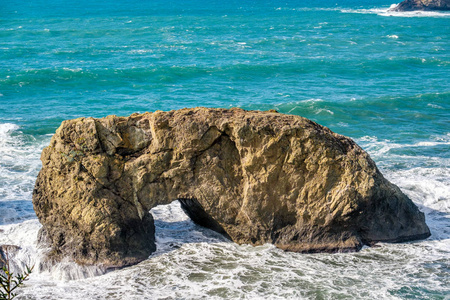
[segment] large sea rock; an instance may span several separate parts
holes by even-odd
[[[450,10],[450,0],[405,0],[396,6],[390,9],[390,11],[446,11]]]
[[[302,117],[271,112],[200,108],[173,111],[136,114],[126,117],[109,116],[101,119],[86,118],[64,121],[42,153],[42,169],[38,176],[33,196],[34,207],[41,223],[40,242],[50,246],[49,259],[58,260],[66,256],[81,264],[95,264],[110,268],[134,264],[147,258],[155,249],[154,222],[149,209],[179,199],[185,212],[197,223],[222,233],[236,243],[258,245],[270,243],[284,250],[300,252],[322,252],[355,251],[377,242],[399,242],[427,238],[430,234],[424,216],[407,196],[383,177],[367,153],[350,139]]]

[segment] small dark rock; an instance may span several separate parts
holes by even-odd
[[[450,0],[405,0],[399,4],[395,7],[391,8],[390,11],[402,12],[403,11],[446,11],[450,10]]]

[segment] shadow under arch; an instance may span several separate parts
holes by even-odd
[[[195,223],[203,227],[205,227],[221,234],[227,238],[227,239],[232,240],[231,238],[219,223],[215,220],[207,213],[205,211],[199,202],[194,198],[182,198],[177,200],[181,203],[180,204],[182,209],[191,220]]]

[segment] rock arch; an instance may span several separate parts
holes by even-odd
[[[149,211],[152,207],[179,199],[183,208],[194,221],[224,234],[237,243],[261,244],[272,243],[285,250],[303,252],[357,251],[364,245],[380,241],[393,242],[423,238],[430,234],[422,213],[399,189],[384,178],[368,155],[351,140],[304,118],[271,112],[199,108],[174,111],[134,114],[129,117],[109,116],[103,119],[83,118],[63,122],[42,154],[43,167],[38,176],[33,196],[33,203],[42,227],[40,241],[51,245],[50,258],[57,260],[67,255],[81,264],[98,264],[107,267],[120,267],[144,260],[155,250],[153,219]]]

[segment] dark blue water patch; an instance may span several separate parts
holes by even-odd
[[[16,223],[24,222],[23,221],[36,218],[36,215],[31,201],[21,200],[15,200],[13,201],[0,201],[0,225]]]

